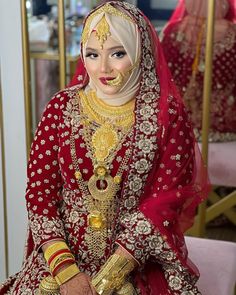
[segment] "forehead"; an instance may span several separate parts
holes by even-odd
[[[86,45],[86,47],[97,49],[101,49],[101,45],[96,35],[96,31],[92,32],[90,36]],[[107,40],[105,41],[103,45],[103,49],[108,49],[114,47],[123,47],[123,45],[110,36],[107,36]]]

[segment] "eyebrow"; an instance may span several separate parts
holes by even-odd
[[[113,46],[115,47],[111,47],[106,50],[112,50],[123,49],[124,51],[124,47],[122,46]],[[87,47],[86,50],[92,50],[96,51],[97,49],[89,47]]]

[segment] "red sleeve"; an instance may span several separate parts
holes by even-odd
[[[60,114],[60,102],[62,99],[59,94],[49,102],[38,126],[34,140],[31,149],[27,172],[28,178],[26,196],[27,207],[30,227],[35,245],[37,248],[47,241],[54,239],[64,239],[65,236],[62,222],[60,218],[59,209],[60,193],[62,186],[62,178],[60,172],[58,160],[59,138],[59,131],[58,133]]]

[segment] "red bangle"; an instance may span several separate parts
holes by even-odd
[[[71,250],[65,249],[61,249],[63,250],[60,250],[51,255],[49,259],[48,260],[48,265],[50,265],[53,259],[57,256],[63,253],[69,253],[73,254],[69,251]]]
[[[61,262],[54,268],[52,272],[52,276],[54,277],[56,276],[55,272],[56,273],[60,267],[68,263],[74,264],[75,262],[75,260],[71,258],[67,259],[66,259]]]

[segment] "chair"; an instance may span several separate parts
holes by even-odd
[[[188,231],[188,235],[202,237],[198,227],[199,223],[204,222],[204,226],[215,218],[223,213],[232,224],[236,225],[236,162],[235,158],[236,146],[236,141],[231,142],[209,143],[208,146],[208,169],[210,181],[213,185],[213,189],[210,193],[208,197],[208,202],[209,204],[205,212],[205,220],[198,216],[196,216],[195,222],[194,226]],[[216,193],[215,189],[220,186],[234,188],[232,192],[222,198]],[[201,150],[201,144],[200,147]]]
[[[189,252],[189,257],[194,263],[198,268],[200,272],[200,278],[197,285],[202,294],[203,295],[234,295],[236,280],[236,243],[217,240],[213,240],[193,237],[185,237],[186,244]]]
[[[236,141],[231,142],[213,143],[209,143],[209,158],[208,165],[210,181],[215,187],[220,186],[230,187],[234,187],[234,191],[233,191],[222,199],[214,190],[210,194],[208,200],[212,205],[207,209],[206,216],[206,223],[223,213],[231,222],[232,224],[236,225],[236,211],[234,207],[236,204],[236,162],[235,158],[236,148]]]

